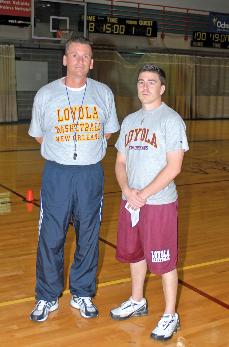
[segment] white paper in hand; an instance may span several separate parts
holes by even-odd
[[[139,220],[139,214],[140,210],[139,208],[136,210],[132,209],[129,204],[128,201],[125,206],[126,209],[130,212],[131,216],[131,224],[133,228],[138,222]]]

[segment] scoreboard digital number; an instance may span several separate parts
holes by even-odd
[[[207,47],[218,48],[229,49],[229,34],[225,33],[207,32],[194,31],[192,37],[191,46],[194,47]]]
[[[105,34],[124,35],[138,36],[157,37],[157,22],[150,19],[137,19],[123,18],[103,16],[87,15],[87,28],[89,33],[101,33]]]

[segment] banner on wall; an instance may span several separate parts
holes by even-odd
[[[31,0],[0,0],[0,15],[15,16],[26,17],[30,17],[31,13]]]
[[[31,0],[0,0],[0,25],[11,25],[22,26],[26,26],[30,25],[31,7]]]
[[[229,33],[229,14],[218,13],[214,12],[210,12],[209,17],[209,32],[216,32],[225,33]]]

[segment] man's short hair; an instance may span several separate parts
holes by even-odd
[[[138,78],[140,74],[140,73],[145,72],[153,72],[158,74],[160,80],[162,85],[165,85],[166,81],[166,75],[164,71],[164,70],[157,66],[153,64],[143,64],[145,65],[141,66],[138,72]]]
[[[65,56],[68,52],[69,46],[73,43],[79,43],[89,45],[91,48],[92,50],[92,42],[88,39],[82,36],[78,36],[76,33],[72,33],[70,37],[66,42],[65,47]]]

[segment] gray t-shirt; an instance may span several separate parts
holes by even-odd
[[[29,130],[29,135],[33,137],[43,137],[43,141],[41,147],[41,154],[45,159],[66,165],[87,165],[94,164],[102,160],[106,152],[107,142],[104,136],[105,133],[113,133],[119,131],[119,125],[116,112],[113,94],[109,87],[104,84],[87,77],[86,87],[76,91],[71,88],[66,89],[63,78],[56,80],[46,85],[39,90],[35,96],[32,114],[32,118]],[[76,160],[73,159],[74,149],[74,138],[76,142],[76,150],[77,156]]]
[[[130,187],[141,190],[150,183],[167,164],[166,153],[171,151],[182,150],[186,151],[189,149],[186,136],[185,125],[179,114],[163,103],[156,109],[148,111],[141,109],[136,112],[131,114],[125,118],[122,124],[120,134],[115,146],[125,156],[128,181]],[[174,202],[177,198],[177,193],[174,180],[169,185],[154,195],[147,198],[147,204],[159,205]]]

